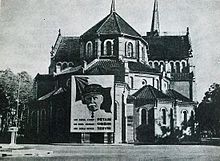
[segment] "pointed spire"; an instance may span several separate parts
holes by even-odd
[[[116,7],[115,0],[112,0],[111,9],[110,13],[116,12]]]
[[[159,9],[158,4],[158,0],[154,0],[153,17],[152,15],[152,19],[151,30],[152,35],[159,35],[160,30],[159,19],[159,12],[158,7]]]

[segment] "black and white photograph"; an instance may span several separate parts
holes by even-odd
[[[220,0],[61,0],[0,0],[0,160],[7,161],[129,161],[198,161],[220,161],[220,23]]]

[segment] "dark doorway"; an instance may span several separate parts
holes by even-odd
[[[104,143],[104,133],[90,133],[90,143]]]

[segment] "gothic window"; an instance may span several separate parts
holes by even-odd
[[[112,45],[111,41],[107,41],[106,44],[106,55],[109,55],[107,56],[112,55]]]
[[[185,62],[182,62],[182,73],[186,73],[186,66]]]
[[[160,69],[159,68],[158,62],[154,62],[154,66],[156,69]]]
[[[176,72],[179,73],[180,73],[180,63],[178,62],[176,62]]]
[[[45,128],[46,124],[46,110],[44,108],[41,112],[41,124],[42,128]]]
[[[68,67],[67,63],[65,61],[62,65],[62,70]]]
[[[174,122],[173,113],[173,109],[170,109],[170,127],[172,131],[174,127]]]
[[[75,66],[74,65],[71,61],[68,66],[71,67]]]
[[[160,88],[160,83],[158,79],[156,79],[156,83],[158,91]]]
[[[91,56],[92,54],[92,43],[93,42],[89,41],[86,46],[86,54],[87,56]]]
[[[130,57],[134,57],[133,45],[130,41],[127,46],[127,56]]]
[[[162,109],[162,123],[165,124],[166,124],[166,109]]]
[[[171,62],[170,61],[171,73],[175,73],[174,64],[175,63]]]
[[[134,88],[134,81],[133,77],[130,77],[130,82],[131,88]]]
[[[141,111],[141,124],[146,124],[146,111],[147,110],[143,109]]]
[[[183,122],[185,122],[186,124],[187,120],[187,111],[183,111]]]
[[[142,49],[142,61],[145,61],[145,51],[143,46]]]

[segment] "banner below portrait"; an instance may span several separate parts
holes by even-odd
[[[71,83],[71,117],[70,132],[113,132],[113,127],[114,120],[113,116],[114,108],[113,109],[114,103],[114,75],[78,75],[72,76]]]

